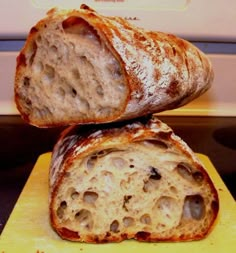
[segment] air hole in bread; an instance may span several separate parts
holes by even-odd
[[[166,224],[160,223],[158,223],[156,227],[158,227],[156,228],[160,230],[165,228],[166,226]]]
[[[104,186],[103,190],[108,193],[110,193],[111,189],[114,188],[114,176],[111,172],[107,171],[105,171],[105,170],[101,172],[101,176],[103,180],[104,184]]]
[[[97,200],[99,195],[95,192],[91,191],[86,191],[83,196],[83,201],[86,203],[91,204],[95,204],[96,200]]]
[[[144,224],[149,225],[151,224],[151,218],[149,214],[145,214],[140,217],[140,222]]]
[[[86,209],[81,209],[80,211],[75,214],[75,219],[76,221],[79,225],[80,226],[85,228],[89,230],[91,230],[93,227],[93,220],[92,215],[90,211]]]
[[[188,219],[188,218],[197,220],[201,220],[205,215],[205,205],[203,197],[201,195],[197,194],[198,195],[194,195],[186,196],[186,197],[184,201],[183,213],[183,217]]]
[[[104,91],[101,85],[98,85],[96,88],[96,92],[99,96],[103,97],[104,95]]]
[[[81,18],[80,17],[72,16],[66,19],[62,22],[62,26],[66,34],[67,33],[81,35],[85,36],[95,41],[97,42],[95,43],[100,43],[100,39],[98,35],[96,30],[87,22]]]
[[[93,185],[95,185],[98,181],[99,179],[97,177],[93,177],[88,181]]]
[[[55,71],[53,67],[47,64],[44,66],[44,73],[42,77],[44,82],[47,83],[47,84],[52,82],[55,77]]]
[[[151,166],[150,167],[150,179],[155,180],[160,180],[161,178],[161,176],[159,172],[158,173],[158,169]]]
[[[97,155],[93,155],[89,157],[88,158],[86,164],[87,169],[89,170],[93,169],[97,161]]]
[[[127,161],[120,157],[111,157],[112,164],[118,169],[121,169],[127,166]]]
[[[77,191],[73,191],[71,194],[71,199],[74,200],[78,199],[79,197],[79,193]]]
[[[38,35],[36,39],[37,44],[41,44],[42,40],[42,36],[40,35]]]
[[[83,19],[75,16],[72,16],[66,19],[62,22],[62,28],[67,32],[74,32],[72,29],[72,31],[68,30],[72,27],[77,26],[79,28],[81,27],[82,30],[84,26],[80,25],[85,23],[85,21]],[[79,33],[79,29],[78,31],[75,32],[77,33]]]
[[[100,158],[107,155],[112,152],[116,151],[118,149],[109,148],[111,149],[104,149],[97,152],[97,156]]]
[[[150,167],[151,169],[149,178],[145,180],[144,181],[143,191],[146,192],[151,192],[157,190],[159,188],[160,184],[161,175],[154,169],[152,170],[153,167]]]
[[[118,233],[119,231],[119,222],[116,220],[115,220],[111,223],[110,227],[110,231],[114,233]]]
[[[67,202],[66,201],[62,201],[60,204],[60,208],[61,207],[64,209],[66,209],[67,205]]]
[[[124,151],[116,148],[107,148],[109,149],[105,149],[101,150],[95,154],[100,158],[103,157],[111,153],[115,152],[119,152]]]
[[[194,181],[199,184],[201,184],[202,183],[204,179],[204,175],[199,171],[193,172],[191,166],[185,163],[179,163],[176,169],[179,175],[186,180],[190,181]]]
[[[30,78],[28,77],[24,77],[23,84],[25,88],[28,88],[30,85]]]
[[[149,146],[153,146],[160,149],[166,150],[168,149],[168,145],[164,142],[159,140],[156,140],[152,139],[154,140],[149,140],[143,141],[143,145],[144,144],[148,146],[151,145]]]
[[[88,170],[90,170],[94,168],[95,164],[96,164],[99,157],[101,158],[103,156],[107,154],[103,149],[102,151],[96,152],[92,154],[92,155],[87,158],[86,162],[86,166]]]
[[[71,91],[72,97],[75,98],[77,94],[77,93],[76,89],[72,88]]]
[[[86,30],[90,27],[86,21],[79,17],[73,16],[70,17],[66,19],[62,22],[62,26],[65,32],[68,33],[80,34],[84,35],[88,32]]]
[[[109,63],[108,63],[106,67],[107,69],[113,77],[115,79],[120,79],[120,78],[122,74],[121,69],[119,64],[116,60],[115,58],[111,58]]]
[[[44,67],[41,61],[38,61],[34,63],[33,66],[33,71],[36,73],[41,73],[43,71]]]
[[[58,50],[57,46],[53,45],[50,47],[50,52],[51,50],[52,54],[56,54],[54,55],[58,54]]]
[[[123,219],[123,223],[125,227],[129,227],[134,225],[135,223],[135,222],[134,218],[130,217],[124,217]]]
[[[86,112],[87,114],[90,108],[90,106],[87,100],[78,96],[77,95],[76,103],[77,101],[79,111],[86,114]],[[72,97],[75,97],[77,93],[77,91],[73,89],[71,91]]]
[[[170,188],[170,192],[175,193],[173,194],[177,194],[178,191],[176,187],[175,186],[171,186]]]
[[[73,69],[72,71],[72,75],[75,80],[79,80],[80,78],[80,74],[78,69]]]
[[[66,93],[66,92],[62,87],[58,87],[58,89],[57,93],[61,99],[63,101],[65,97]]]
[[[183,178],[189,181],[193,180],[192,179],[192,170],[190,166],[191,165],[189,165],[185,163],[180,163],[176,166],[178,167],[176,168],[179,175]]]
[[[126,211],[128,212],[129,210],[128,211],[128,206],[129,202],[132,197],[132,195],[125,195],[123,199],[123,204],[122,208]]]
[[[177,204],[175,199],[172,197],[166,196],[162,196],[156,201],[155,206],[156,210],[158,210],[160,215],[164,216],[166,218],[170,219],[172,215],[175,215],[175,209],[177,208]]]
[[[122,150],[114,148],[107,148],[109,149],[104,149],[94,153],[90,156],[87,159],[86,164],[87,162],[87,167],[88,169],[92,169],[97,161],[98,158],[101,158],[111,153],[116,152],[122,152]]]
[[[29,108],[32,104],[32,101],[30,99],[26,98],[25,101],[26,104]]]
[[[83,55],[78,58],[85,64],[90,64],[92,68],[93,68],[93,67],[89,61],[88,60],[86,56]]]
[[[94,66],[93,65],[87,57],[88,56],[82,55],[81,56],[80,55],[78,59],[80,62],[80,64],[82,64],[86,66],[91,72],[90,74],[95,75],[94,68]],[[93,81],[97,79],[95,77]],[[93,70],[93,74],[92,72]]]
[[[35,41],[34,41],[32,45],[31,44],[31,49],[29,51],[29,57],[28,55],[29,60],[29,64],[32,65],[36,54],[37,49],[37,45]]]
[[[199,171],[197,171],[192,174],[194,180],[198,183],[202,183],[204,179],[204,175]]]
[[[67,207],[67,202],[66,201],[62,201],[60,204],[60,205],[57,209],[57,214],[58,218],[62,219],[64,215],[65,210]]]

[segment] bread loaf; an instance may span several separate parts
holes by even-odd
[[[133,238],[140,241],[154,242],[159,241],[185,241],[202,239],[208,234],[217,216],[219,205],[217,191],[203,166],[191,149],[165,124],[154,117],[152,119],[125,123],[101,125],[95,127],[71,126],[63,132],[53,151],[50,169],[50,218],[52,226],[61,237],[68,240],[93,243],[116,242]]]
[[[211,64],[206,56],[192,44],[173,35],[145,30],[134,26],[122,18],[103,16],[83,4],[80,10],[60,11],[54,9],[48,12],[47,17],[37,23],[31,30],[24,46],[18,56],[15,79],[15,99],[17,107],[23,118],[29,123],[41,127],[48,127],[71,124],[98,123],[120,121],[179,107],[189,102],[199,96],[209,88],[213,79],[213,72]]]

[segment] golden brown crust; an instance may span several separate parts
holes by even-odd
[[[125,120],[176,108],[189,102],[199,96],[211,86],[213,79],[213,72],[211,64],[208,58],[198,49],[190,43],[173,35],[167,34],[160,32],[146,31],[140,28],[135,27],[122,18],[102,16],[87,6],[82,5],[80,10],[66,11],[57,12],[55,9],[48,12],[48,16],[31,29],[25,45],[17,59],[17,63],[15,83],[15,98],[17,106],[24,119],[30,123],[43,127],[72,124],[99,123]],[[32,47],[34,47],[34,37],[51,22],[64,22],[65,26],[78,21],[77,18],[81,18],[96,30],[99,37],[117,59],[122,67],[122,72],[129,90],[126,100],[124,105],[119,108],[119,112],[106,118],[95,118],[81,119],[79,116],[75,119],[66,119],[49,122],[40,121],[36,122],[31,122],[30,110],[27,111],[23,106],[19,97],[19,83],[26,66],[26,56]]]

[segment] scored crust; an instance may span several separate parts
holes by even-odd
[[[110,17],[101,15],[83,4],[80,10],[58,11],[54,9],[49,12],[47,17],[38,22],[31,30],[25,44],[18,57],[15,78],[15,99],[17,107],[24,119],[29,123],[37,126],[44,127],[73,124],[102,123],[125,120],[176,108],[185,104],[199,96],[209,88],[213,79],[213,70],[208,57],[192,44],[173,35],[160,32],[148,31],[136,27],[120,17]]]
[[[203,166],[191,149],[165,124],[154,117],[152,119],[126,123],[104,125],[88,128],[76,126],[67,128],[62,134],[53,151],[50,169],[50,218],[52,226],[59,235],[64,239],[75,241],[96,243],[111,242],[117,242],[127,239],[133,239],[152,242],[163,241],[185,241],[202,239],[207,235],[212,227],[218,213],[219,203],[217,192],[212,182]]]

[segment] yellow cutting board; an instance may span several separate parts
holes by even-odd
[[[19,198],[0,238],[0,253],[15,253],[19,252],[24,253],[69,253],[80,252],[113,253],[120,252],[125,253],[132,252],[139,253],[137,252],[175,253],[182,252],[191,253],[198,252],[196,253],[224,252],[231,253],[236,252],[236,203],[208,158],[202,154],[198,154],[208,171],[217,188],[220,199],[220,210],[218,218],[213,229],[206,239],[192,242],[179,242],[173,243],[169,242],[149,243],[143,243],[133,240],[125,241],[120,243],[98,244],[89,244],[67,241],[60,239],[50,226],[48,214],[48,174],[49,164],[51,157],[51,153],[47,153],[40,156],[36,163],[34,168]]]

